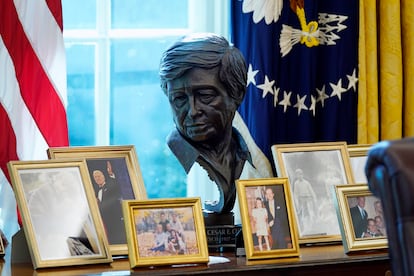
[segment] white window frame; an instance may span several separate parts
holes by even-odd
[[[189,0],[189,29],[144,29],[130,30],[120,29],[110,30],[111,22],[110,18],[111,12],[111,0],[96,0],[96,29],[84,30],[64,30],[63,34],[65,43],[87,43],[95,46],[95,81],[94,85],[95,89],[94,93],[95,103],[95,145],[110,145],[110,41],[114,38],[143,38],[158,37],[164,35],[183,35],[192,32],[211,32],[219,34],[229,38],[229,30],[230,0]]]
[[[148,29],[130,30],[122,29],[110,30],[111,22],[110,18],[111,14],[111,0],[96,0],[96,29],[80,30],[64,30],[63,35],[66,44],[75,43],[87,43],[95,46],[95,80],[94,87],[95,141],[95,145],[110,145],[110,87],[111,82],[110,77],[110,43],[112,38],[126,38],[124,39],[158,37],[163,35],[174,36],[184,35],[193,32],[211,32],[224,36],[230,41],[229,33],[230,17],[230,0],[189,0],[188,29]],[[210,184],[207,179],[205,183],[190,181],[194,174],[189,176],[187,183],[187,195],[195,196],[199,196],[203,199],[215,197],[217,193],[216,189],[212,189],[211,182]]]

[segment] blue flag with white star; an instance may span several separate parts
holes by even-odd
[[[239,110],[253,137],[260,148],[271,160],[271,146],[275,144],[309,142],[345,141],[349,143],[356,143],[357,135],[357,84],[358,44],[358,23],[359,17],[357,0],[336,1],[325,0],[231,0],[232,43],[244,53],[248,67],[248,80],[246,96]]]

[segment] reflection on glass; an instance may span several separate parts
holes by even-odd
[[[365,167],[367,160],[367,156],[354,156],[356,157],[351,157],[350,159],[352,171],[354,175],[354,179],[355,183],[360,184],[364,184],[368,183],[368,180],[365,173]]]
[[[22,183],[33,228],[41,259],[47,260],[67,258],[73,256],[100,254],[101,249],[99,247],[96,232],[93,225],[89,211],[88,203],[78,168],[57,168],[55,169],[29,170],[23,170],[19,172]]]

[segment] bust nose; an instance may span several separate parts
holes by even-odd
[[[196,97],[192,96],[190,96],[189,99],[189,106],[188,115],[191,117],[193,117],[198,116],[196,115],[200,113],[200,111]]]

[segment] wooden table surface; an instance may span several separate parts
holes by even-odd
[[[55,276],[78,275],[112,275],[116,276],[123,275],[182,275],[189,274],[193,275],[202,274],[227,275],[255,275],[260,273],[260,275],[328,275],[332,276],[349,275],[355,276],[360,275],[385,275],[386,271],[390,269],[389,257],[386,251],[377,251],[365,252],[349,255],[345,254],[342,245],[316,245],[300,248],[300,256],[297,258],[284,258],[252,261],[248,261],[243,257],[236,257],[234,253],[214,254],[210,256],[218,256],[227,258],[231,262],[217,264],[201,265],[189,265],[130,269],[129,264],[129,260],[126,258],[115,259],[113,263],[109,264],[78,266],[80,267],[50,268],[45,268],[34,270],[31,263],[11,263],[10,256],[6,250],[6,255],[0,262],[0,270],[4,276],[13,275],[19,276],[32,275],[51,275]]]

